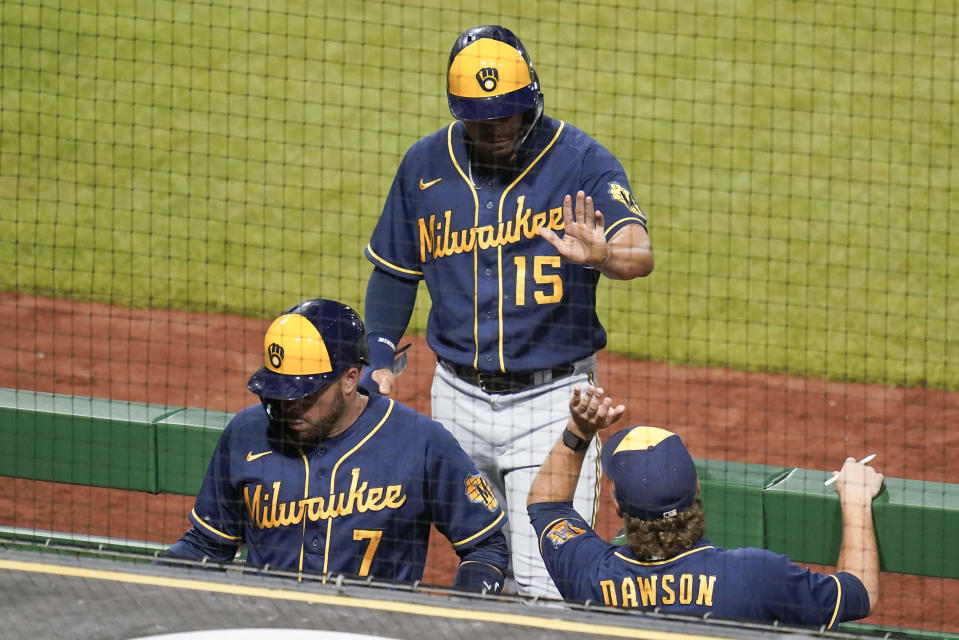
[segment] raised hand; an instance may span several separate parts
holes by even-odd
[[[579,387],[574,387],[569,406],[572,421],[578,431],[587,439],[592,437],[597,432],[610,426],[620,419],[625,412],[625,405],[620,404],[614,407],[612,398],[605,395],[605,391],[600,387],[587,386],[583,392]]]
[[[604,265],[609,256],[609,249],[604,232],[604,218],[599,210],[594,211],[593,200],[581,190],[576,193],[575,209],[572,198],[568,193],[563,199],[564,235],[560,238],[552,229],[540,228],[539,233],[545,239],[557,250],[562,257],[576,264],[584,264],[598,269]]]

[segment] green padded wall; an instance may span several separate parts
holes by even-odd
[[[234,414],[224,412],[193,408],[188,408],[165,417],[156,423],[157,448],[157,491],[189,495],[195,495],[199,489],[212,453],[222,432]]]
[[[886,478],[883,489],[873,502],[873,512],[882,569],[886,571],[952,578],[959,578],[959,548],[953,543],[959,528],[959,485],[892,478]],[[842,523],[838,496],[833,486],[824,486],[824,481],[830,474],[824,471],[795,469],[789,476],[767,487],[763,493],[763,503],[767,548],[788,555],[795,560],[819,564],[835,564],[841,540]]]
[[[33,479],[152,492],[156,492],[156,444],[154,423],[179,408],[0,388],[0,439],[5,444],[0,450],[0,474]]]
[[[778,467],[702,459],[695,459],[700,484],[701,496],[706,513],[706,536],[715,544],[728,548],[749,546],[762,548],[764,540],[763,489],[772,479],[784,473],[784,469]]]

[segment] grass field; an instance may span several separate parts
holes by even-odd
[[[942,1],[878,0],[855,2],[492,2],[460,9],[442,0],[327,2],[53,2],[1,0],[0,5],[0,289],[137,306],[229,312],[267,317],[305,297],[325,294],[361,307],[369,266],[361,255],[399,161],[409,144],[449,121],[443,90],[446,59],[455,35],[468,26],[496,21],[515,29],[530,50],[546,92],[547,110],[592,134],[617,154],[631,177],[633,192],[649,217],[658,268],[648,280],[602,285],[599,304],[615,351],[639,358],[902,385],[959,390],[959,208],[956,115],[959,75],[957,5]],[[415,319],[417,329],[426,323],[421,303]]]

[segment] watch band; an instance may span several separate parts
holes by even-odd
[[[574,451],[579,452],[588,448],[591,440],[587,440],[579,437],[573,433],[568,428],[564,428],[562,438],[564,445]]]

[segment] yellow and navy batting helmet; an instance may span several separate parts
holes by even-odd
[[[447,77],[447,96],[451,113],[457,120],[487,120],[509,116],[535,109],[537,118],[543,111],[543,98],[537,76],[524,45],[510,30],[498,25],[485,25],[469,29],[458,37],[450,54]]]
[[[298,304],[273,321],[264,337],[264,364],[248,380],[248,390],[264,399],[293,400],[305,397],[322,389],[334,381],[350,367],[368,364],[368,349],[364,325],[358,314],[349,306],[327,299],[311,299]]]

